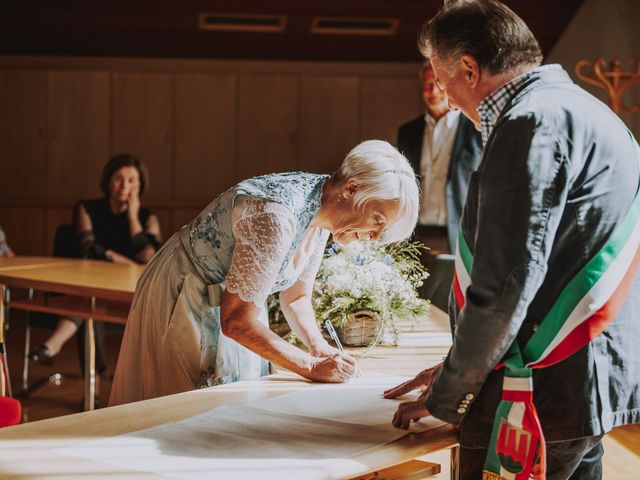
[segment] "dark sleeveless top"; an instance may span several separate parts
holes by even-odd
[[[112,250],[135,260],[135,250],[130,233],[128,217],[126,211],[119,214],[115,214],[111,211],[107,197],[90,200],[83,200],[78,203],[83,205],[91,219],[93,227],[93,234],[95,238],[95,243],[107,250]],[[151,214],[151,210],[141,207],[139,211],[139,220],[144,230]]]

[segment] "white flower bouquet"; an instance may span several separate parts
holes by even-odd
[[[425,247],[419,242],[404,242],[385,246],[373,241],[360,241],[344,246],[334,243],[328,247],[318,273],[314,288],[314,306],[319,323],[329,319],[338,330],[345,328],[352,318],[354,312],[365,310],[376,313],[379,318],[379,323],[372,344],[380,343],[382,339],[390,338],[391,343],[397,344],[398,336],[398,328],[397,321],[401,319],[416,320],[427,314],[429,302],[418,297],[417,289],[428,275],[419,259],[420,249]]]

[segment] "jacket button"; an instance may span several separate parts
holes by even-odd
[[[461,407],[457,409],[457,413],[462,414],[466,412],[466,408],[462,407]]]
[[[469,400],[469,401],[473,399],[474,398],[474,394],[472,393],[468,393],[467,395],[466,393],[465,399]]]

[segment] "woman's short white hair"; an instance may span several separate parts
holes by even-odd
[[[376,140],[368,140],[361,143],[350,151],[338,169],[338,175],[342,180],[354,179],[359,186],[354,196],[354,203],[357,208],[363,208],[366,203],[371,200],[398,200],[400,204],[400,216],[396,223],[387,227],[381,237],[381,241],[388,243],[404,240],[411,235],[417,222],[419,210],[419,187],[413,170],[408,161],[399,151],[386,141]]]

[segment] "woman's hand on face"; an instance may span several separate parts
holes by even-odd
[[[356,360],[342,352],[332,356],[320,358],[316,358],[305,377],[311,380],[330,383],[343,383],[358,375],[359,371],[356,365],[349,362],[345,357],[347,357],[355,362]]]
[[[418,421],[419,419],[431,415],[425,405],[425,398],[428,392],[424,392],[417,400],[408,402],[401,403],[396,411],[392,422],[395,427],[405,429],[409,428],[411,421]]]
[[[384,391],[384,398],[396,398],[415,390],[419,389],[425,395],[429,392],[435,380],[439,374],[442,368],[442,362],[430,368],[424,370],[418,374],[412,379],[401,384]]]
[[[138,218],[140,207],[140,202],[139,191],[137,188],[133,188],[129,194],[128,205],[128,214],[134,218]]]

